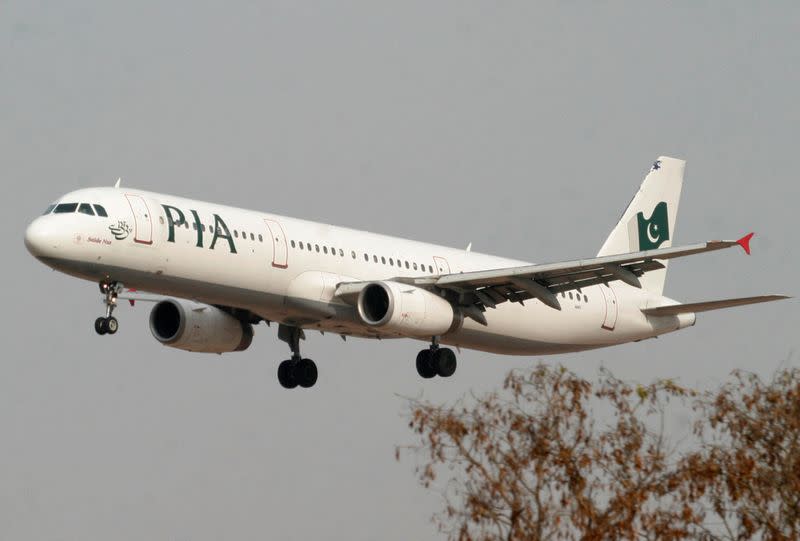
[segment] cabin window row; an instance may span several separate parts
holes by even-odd
[[[259,242],[263,242],[263,235],[259,234],[257,235],[251,232],[249,233],[235,229],[232,232],[234,238],[247,240],[249,235],[250,241],[255,241],[257,237]],[[214,227],[210,225],[200,224],[200,229],[204,232],[214,233]],[[193,222],[192,223],[191,229],[197,231],[198,227],[197,223]],[[182,224],[185,229],[190,229],[188,220]],[[163,216],[161,219],[163,224]]]
[[[410,262],[407,260],[396,259],[383,256],[371,255],[364,252],[363,257],[367,263],[371,258],[374,263],[380,263],[416,271],[419,270],[433,274],[433,266],[415,262]],[[324,245],[314,244],[307,242],[291,240],[290,244],[293,249],[297,249],[326,254],[334,256],[345,257],[344,250],[340,248],[330,247]],[[357,259],[357,253],[353,250],[350,254],[352,259]]]

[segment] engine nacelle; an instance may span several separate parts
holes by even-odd
[[[166,299],[155,305],[150,313],[150,331],[158,341],[167,346],[194,352],[221,353],[246,350],[250,345],[253,337],[253,327],[248,323],[244,323],[227,313],[213,306],[180,299]]]
[[[452,329],[457,319],[452,306],[448,301],[424,289],[414,286],[391,281],[371,282],[361,289],[357,302],[358,313],[362,322],[369,326],[411,337],[427,337],[443,335]]]

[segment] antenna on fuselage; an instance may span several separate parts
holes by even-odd
[[[115,188],[119,188],[121,183],[121,177],[119,177],[116,182],[114,186]]]

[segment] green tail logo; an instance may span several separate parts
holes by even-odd
[[[643,212],[639,212],[637,216],[639,247],[640,251],[655,249],[669,239],[667,203],[662,201],[656,205],[649,219],[645,219]]]

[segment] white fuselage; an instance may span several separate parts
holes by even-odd
[[[25,237],[29,250],[38,258],[57,270],[92,281],[116,280],[130,288],[250,311],[263,319],[350,336],[396,338],[361,323],[353,306],[333,296],[339,283],[417,277],[520,266],[530,263],[329,225],[128,188],[90,188],[66,194],[58,202],[99,204],[107,211],[107,218],[78,212],[44,215],[33,221]],[[530,355],[578,351],[648,338],[694,324],[694,315],[646,317],[640,309],[669,302],[662,297],[617,281],[559,295],[562,310],[555,310],[534,299],[519,303],[506,302],[486,311],[487,327],[465,317],[460,327],[441,337],[444,344],[505,354]]]

